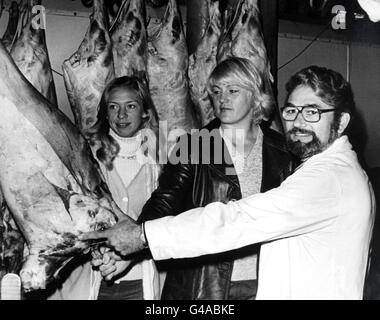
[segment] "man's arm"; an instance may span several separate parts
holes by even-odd
[[[215,203],[210,204],[204,208],[197,208],[186,212],[176,217],[167,217],[154,221],[145,222],[146,234],[150,249],[154,259],[159,260],[173,258],[187,258],[233,250],[249,245],[307,233],[324,227],[332,223],[337,216],[341,204],[340,195],[340,185],[333,174],[322,168],[322,170],[303,170],[302,174],[296,173],[286,179],[282,185],[265,193],[257,194],[229,204]]]

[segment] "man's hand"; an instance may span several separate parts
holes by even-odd
[[[141,238],[142,231],[141,230],[141,225],[129,218],[119,222],[112,227],[103,231],[95,231],[86,233],[79,236],[79,239],[83,241],[89,240],[104,239],[105,241],[105,245],[109,247],[115,251],[123,256],[131,254],[140,251],[144,249],[144,244]]]

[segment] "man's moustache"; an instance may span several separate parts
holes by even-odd
[[[312,131],[300,128],[294,128],[289,131],[288,130],[288,135],[293,134],[307,134],[314,135],[314,132]]]

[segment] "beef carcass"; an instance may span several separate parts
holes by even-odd
[[[12,47],[11,52],[11,56],[20,70],[33,86],[54,105],[57,105],[57,99],[50,62],[47,49],[44,29],[37,26],[33,25],[33,19],[36,15],[32,15],[32,8],[37,5],[41,5],[41,0],[29,0],[28,15],[28,19],[26,24],[16,42]]]
[[[20,274],[25,291],[44,288],[49,281],[53,279],[56,272],[71,257],[82,252],[88,248],[90,244],[79,241],[77,237],[80,233],[109,226],[115,223],[115,214],[121,215],[120,211],[112,199],[86,141],[69,119],[57,108],[52,106],[26,79],[19,71],[4,47],[0,44],[0,106],[3,111],[0,120],[0,186],[6,201],[17,223],[27,242],[29,251]]]
[[[145,10],[144,1],[138,0],[125,0],[122,5],[119,17],[111,29],[111,35],[113,47],[113,54],[116,77],[127,76],[136,76],[142,79],[146,80],[147,56],[147,35],[145,23]]]
[[[215,117],[212,105],[209,99],[206,87],[209,75],[216,65],[216,58],[219,38],[221,34],[221,19],[218,1],[207,0],[208,14],[207,24],[196,50],[189,58],[189,80],[191,97],[201,115],[202,125],[203,126],[210,122]]]
[[[40,4],[40,1],[31,1],[28,8],[29,18],[20,36],[12,48],[11,53],[16,64],[20,70],[36,89],[49,99],[53,105],[57,105],[55,89],[50,68],[50,63],[47,54],[44,31],[31,28],[31,20],[32,22],[31,10],[34,5]],[[3,196],[0,192],[0,250],[0,280],[5,273],[19,273],[22,265],[24,243],[24,239],[9,211],[9,209]]]
[[[20,15],[20,9],[19,5],[16,1],[12,1],[8,10],[9,12],[9,16],[7,28],[1,40],[4,45],[9,52],[11,48],[16,39],[17,28],[18,26]]]
[[[217,59],[220,62],[229,56],[242,57],[246,58],[252,61],[257,68],[271,81],[274,81],[270,71],[270,65],[265,46],[262,33],[260,12],[258,6],[258,0],[240,0],[237,6],[235,14],[231,21],[225,25],[222,36],[221,36],[218,50]]]
[[[69,59],[64,61],[63,66],[63,72],[66,89],[74,116],[76,125],[82,133],[86,133],[89,128],[94,125],[97,120],[98,105],[104,89],[107,83],[114,78],[114,69],[113,64],[111,39],[108,30],[104,4],[104,0],[94,0],[94,10],[90,20],[90,25],[84,39],[77,50]]]
[[[188,66],[188,53],[181,19],[179,9],[175,0],[169,0],[165,14],[158,32],[148,38],[148,68],[149,86],[151,95],[158,112],[160,121],[167,121],[167,127],[169,134],[168,142],[169,146],[176,141],[176,134],[174,130],[178,131],[189,131],[193,128],[198,128],[199,124],[189,92],[188,78],[187,74]]]

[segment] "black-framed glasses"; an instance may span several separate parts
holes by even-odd
[[[306,122],[310,122],[312,123],[319,122],[321,118],[321,114],[324,113],[329,112],[336,111],[336,109],[321,109],[316,105],[294,106],[293,104],[289,103],[284,106],[286,107],[281,108],[281,112],[282,118],[286,121],[295,121],[295,120],[300,112]]]

